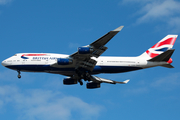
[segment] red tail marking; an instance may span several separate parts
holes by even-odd
[[[160,54],[157,54],[149,52],[149,50],[147,50],[146,53],[152,58],[156,57],[158,55]]]
[[[166,45],[174,45],[174,44],[176,40],[176,38],[168,38],[168,39],[162,42],[160,42],[156,44],[152,47],[150,48],[156,48],[160,46],[168,44]]]

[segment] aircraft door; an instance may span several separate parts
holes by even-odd
[[[138,59],[136,62],[136,66],[140,66],[140,61]]]
[[[100,63],[100,65],[103,65],[103,62],[105,61],[101,60]]]

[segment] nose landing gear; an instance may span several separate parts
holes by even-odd
[[[21,77],[21,75],[19,74],[21,74],[19,69],[18,71],[17,69],[18,75],[19,80]]]

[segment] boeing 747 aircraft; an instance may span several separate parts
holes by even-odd
[[[175,42],[178,35],[168,35],[146,51],[142,55],[135,57],[105,57],[107,56],[100,57],[100,55],[108,49],[105,45],[124,27],[121,26],[114,30],[109,32],[97,40],[88,45],[84,46],[78,48],[77,52],[70,55],[59,54],[43,53],[19,53],[3,61],[2,60],[2,65],[6,67],[18,71],[18,78],[21,78],[21,71],[26,72],[43,72],[50,73],[59,74],[67,76],[67,78],[64,78],[63,83],[66,85],[76,84],[79,82],[81,86],[83,84],[82,80],[87,81],[86,87],[89,89],[100,88],[101,83],[107,83],[114,84],[118,83],[121,84],[125,84],[129,82],[129,80],[122,81],[122,82],[101,78],[93,75],[103,73],[119,73],[137,70],[158,66],[161,66],[169,68],[173,68],[172,64],[171,66],[172,61],[171,57],[174,51],[172,48]]]

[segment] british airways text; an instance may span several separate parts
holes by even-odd
[[[56,60],[58,58],[56,57],[33,57],[33,59],[44,60]]]

